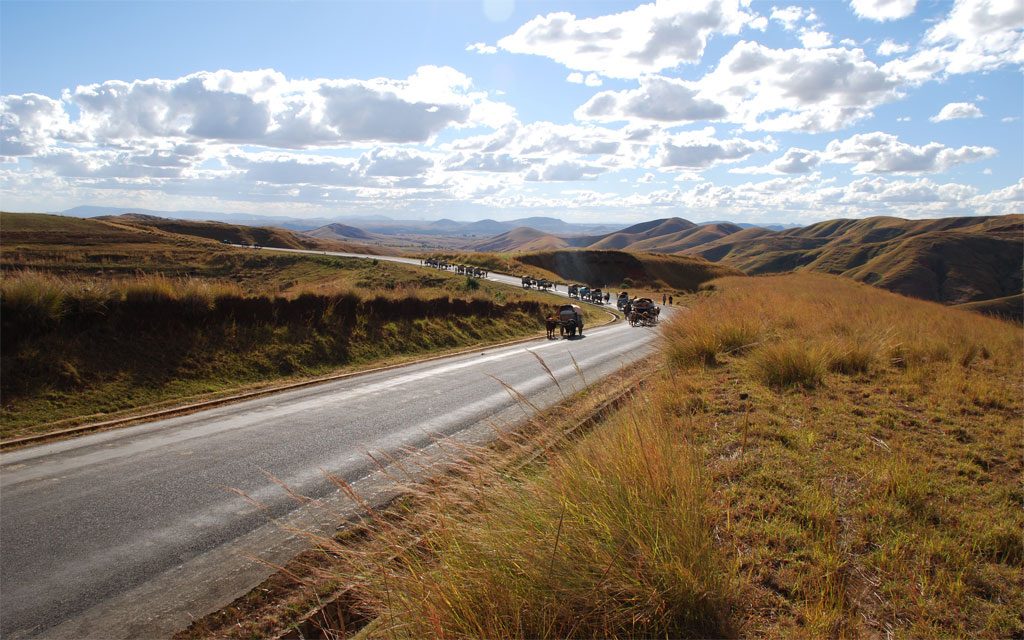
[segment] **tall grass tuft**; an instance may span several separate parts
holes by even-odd
[[[881,346],[880,342],[867,336],[860,335],[856,336],[836,338],[827,348],[828,369],[834,372],[849,375],[864,373],[868,373],[877,366],[881,359],[880,350]]]
[[[68,287],[65,281],[57,277],[29,271],[12,274],[5,274],[0,282],[0,304],[4,313],[17,317],[19,325],[27,328],[49,326],[58,322],[63,315],[65,301],[68,296]]]
[[[718,364],[722,356],[743,354],[759,344],[765,338],[765,328],[758,318],[747,315],[732,300],[721,308],[709,309],[706,305],[687,310],[665,327],[666,347],[670,364],[682,368],[693,365],[713,366]]]
[[[121,285],[124,301],[128,304],[156,305],[172,303],[178,299],[179,295],[178,288],[173,280],[162,275],[155,275],[151,276],[139,276]]]
[[[447,637],[527,638],[562,637],[719,637],[733,633],[729,614],[734,598],[729,570],[716,549],[706,505],[707,487],[699,458],[660,413],[638,405],[620,413],[573,448],[551,458],[544,474],[501,482],[496,468],[487,482],[480,483],[480,470],[466,472],[467,480],[461,489],[436,496],[424,508],[431,526],[428,531],[404,531],[405,539],[390,529],[381,532],[387,550],[401,550],[395,560],[387,564],[371,556],[357,555],[354,569],[366,583],[363,592],[368,609],[380,612],[381,633],[404,638]],[[410,549],[407,539],[418,540]]]
[[[720,352],[720,343],[717,335],[712,326],[706,325],[690,324],[684,327],[682,323],[675,323],[669,326],[666,337],[667,342],[666,353],[670,364],[678,368],[684,368],[692,365],[713,366],[718,364],[718,356]]]
[[[749,364],[752,376],[770,387],[781,388],[797,386],[807,388],[817,387],[823,382],[829,359],[827,353],[820,348],[812,347],[793,339],[782,342],[764,345],[758,348],[750,355]]]

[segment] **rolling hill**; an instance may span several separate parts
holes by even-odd
[[[638,224],[596,239],[585,246],[591,249],[634,249],[633,245],[637,243],[667,236],[695,228],[696,224],[680,218],[668,218]],[[648,250],[651,250],[652,243],[648,243]]]
[[[949,304],[957,304],[1003,297],[1020,293],[1024,282],[1021,265],[1024,260],[1024,215],[964,217],[923,220],[877,217],[858,220],[832,220],[797,229],[759,233],[748,229],[705,245],[687,249],[686,253],[729,264],[751,275],[786,272],[799,269],[845,276],[902,294]]]
[[[730,223],[717,223],[691,227],[680,231],[635,242],[628,247],[633,251],[654,251],[664,253],[677,253],[737,234],[744,230],[737,225]]]
[[[255,245],[278,248],[348,251],[357,251],[365,253],[380,253],[379,249],[360,244],[325,238],[321,238],[274,227],[255,227],[211,221],[202,221],[171,219],[143,214],[124,214],[116,216],[106,216],[90,219],[140,229],[152,229],[168,233],[202,238],[234,244]]]
[[[356,241],[371,242],[377,240],[378,236],[365,231],[359,228],[339,223],[332,223],[304,233],[306,235],[324,239],[347,241]]]
[[[0,216],[0,237],[4,249],[10,251],[24,245],[68,244],[80,247],[91,247],[117,244],[134,245],[142,245],[158,243],[162,239],[153,234],[132,225],[120,224],[112,220],[83,219],[47,214],[3,212]]]
[[[565,239],[528,227],[519,227],[485,240],[470,244],[467,248],[474,251],[487,252],[532,251],[559,249],[569,247],[569,242]]]

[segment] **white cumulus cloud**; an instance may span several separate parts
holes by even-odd
[[[928,30],[924,39],[924,46],[907,58],[892,60],[885,67],[906,82],[919,84],[941,76],[992,70],[1003,66],[1024,64],[1024,4],[1018,0],[956,0],[947,16]]]
[[[722,164],[741,161],[758,152],[774,151],[776,147],[773,141],[766,139],[761,141],[738,138],[724,139],[716,139],[714,128],[708,127],[702,130],[685,132],[668,137],[659,145],[653,166],[672,169],[703,169]]]
[[[700,95],[725,107],[728,113],[725,120],[741,123],[750,130],[823,132],[842,129],[870,115],[874,107],[901,97],[900,85],[865,56],[862,50],[841,48],[807,49],[774,49],[755,42],[741,41],[723,56],[714,70],[694,84]]]
[[[566,78],[568,82],[576,84],[583,84],[590,87],[596,87],[600,86],[604,83],[596,73],[590,73],[585,75],[579,72],[570,72]]]
[[[827,146],[825,152],[828,161],[835,163],[852,164],[854,173],[909,173],[942,172],[960,164],[977,161],[993,157],[998,153],[993,147],[967,146],[952,148],[936,142],[916,146],[899,141],[896,136],[881,131],[856,135],[844,140],[833,140]]]
[[[832,35],[826,32],[818,29],[807,29],[800,32],[800,36],[801,44],[806,48],[823,48],[832,45]]]
[[[788,6],[783,8],[773,7],[770,16],[771,19],[781,24],[784,29],[791,31],[796,29],[800,23],[806,21],[809,13],[802,8],[797,6]]]
[[[61,102],[38,94],[0,96],[0,156],[18,156],[31,155],[53,143],[57,137],[67,132],[70,126],[70,119]]]
[[[730,172],[741,174],[768,174],[787,175],[808,174],[816,170],[822,160],[820,152],[795,147],[789,149],[779,158],[763,166],[744,167],[731,169]]]
[[[77,107],[79,115],[72,128],[83,138],[102,142],[161,138],[254,144],[271,147],[296,148],[371,142],[425,142],[446,128],[482,125],[498,126],[515,115],[511,107],[491,101],[484,93],[471,91],[471,79],[452,68],[425,66],[404,80],[381,78],[366,80],[335,79],[291,80],[274,70],[200,72],[172,80],[153,79],[128,82],[112,81],[80,87],[64,93],[64,101]]]
[[[723,106],[699,96],[697,87],[694,83],[660,76],[646,76],[640,80],[639,88],[621,91],[606,91],[598,93],[576,110],[575,115],[579,120],[612,121],[647,121],[669,123],[682,123],[699,120],[712,120],[726,117],[726,111]]]
[[[936,123],[949,120],[969,118],[979,118],[983,116],[981,110],[972,103],[959,102],[955,103],[948,103],[934,116],[930,117],[929,120]]]
[[[567,181],[596,180],[599,175],[607,171],[607,168],[597,164],[585,162],[575,158],[567,157],[555,157],[548,160],[544,165],[529,170],[524,177],[526,181],[551,181],[556,182]]]
[[[897,43],[890,39],[885,39],[877,48],[877,53],[882,56],[889,57],[898,54],[904,53],[910,49],[909,45],[902,43]]]
[[[467,45],[465,51],[474,52],[485,55],[496,54],[498,50],[497,47],[481,42],[478,42]]]
[[[885,21],[896,20],[908,17],[914,12],[917,0],[851,0],[851,4],[854,11],[858,16],[878,21]]]
[[[637,78],[646,73],[654,73],[700,60],[708,40],[713,34],[737,34],[746,25],[755,21],[756,16],[744,10],[740,0],[705,0],[701,2],[678,2],[671,0],[660,0],[624,12],[589,18],[580,18],[569,12],[559,12],[536,16],[513,33],[499,40],[497,45],[506,51],[547,57],[575,71],[594,72],[613,78]]]

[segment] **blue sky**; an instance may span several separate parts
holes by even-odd
[[[884,214],[920,218],[1024,211],[1024,78],[1024,5],[1017,0],[860,0],[800,3],[730,0],[642,3],[479,2],[0,2],[0,206],[5,209],[59,211],[79,204],[230,211],[299,216],[387,215],[405,218],[505,219],[552,214],[568,220],[631,222],[672,215],[698,220],[803,222]]]

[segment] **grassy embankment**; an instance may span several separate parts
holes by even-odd
[[[536,334],[554,300],[484,281],[382,262],[240,250],[162,232],[147,232],[97,221],[41,216],[17,219],[4,213],[2,224],[0,319],[3,325],[0,375],[3,409],[0,437],[25,435],[150,407],[437,352]]]
[[[578,442],[549,455],[546,465],[511,473],[496,466],[471,466],[436,490],[423,490],[399,522],[376,514],[367,521],[371,539],[352,546],[325,545],[341,559],[335,582],[351,586],[352,609],[376,620],[370,637],[698,637],[717,636],[820,637],[1015,637],[1024,633],[1024,516],[1022,512],[1022,329],[1012,324],[887,293],[836,277],[801,275],[723,279],[665,327],[664,368],[632,403]]]

